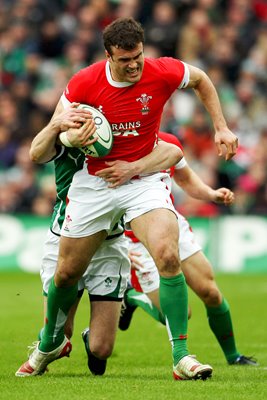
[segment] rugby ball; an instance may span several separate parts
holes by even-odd
[[[113,142],[113,136],[111,127],[108,121],[104,115],[97,109],[91,106],[84,104],[80,104],[78,108],[81,108],[89,110],[92,113],[96,127],[96,132],[91,137],[98,137],[97,141],[91,145],[82,147],[79,149],[87,155],[94,157],[102,157],[108,155],[112,148]]]

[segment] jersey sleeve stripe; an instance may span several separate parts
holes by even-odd
[[[63,105],[64,109],[71,105],[71,102],[66,98],[65,94],[62,94],[61,99],[61,101]]]
[[[189,69],[186,63],[182,63],[184,64],[184,76],[182,81],[178,88],[178,89],[182,89],[186,87],[188,85],[190,76]]]
[[[174,166],[175,171],[176,170],[181,169],[185,167],[187,164],[187,163],[184,157]]]

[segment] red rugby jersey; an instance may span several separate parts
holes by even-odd
[[[107,156],[99,158],[86,157],[88,172],[92,174],[101,169],[106,167],[105,161],[125,160],[130,162],[141,158],[150,153],[156,143],[161,116],[165,103],[176,89],[185,87],[188,82],[188,76],[184,62],[171,58],[164,57],[156,59],[145,58],[143,74],[139,82],[133,84],[126,82],[115,82],[111,76],[108,61],[101,61],[83,69],[73,76],[68,84],[62,97],[63,104],[70,102],[77,102],[90,105],[100,110],[108,120],[111,125],[114,137],[113,148]]]

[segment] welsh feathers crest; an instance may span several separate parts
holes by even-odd
[[[140,97],[136,99],[136,101],[140,101],[140,102],[142,106],[141,113],[144,115],[149,114],[147,113],[151,110],[150,109],[148,105],[149,102],[152,98],[152,96],[148,96],[147,94],[141,94],[141,96]]]

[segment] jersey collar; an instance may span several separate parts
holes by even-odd
[[[105,67],[106,72],[106,76],[108,81],[110,85],[114,87],[121,88],[127,87],[132,85],[135,83],[127,82],[118,82],[113,80],[111,75],[109,61],[107,61],[106,64],[106,69]]]

